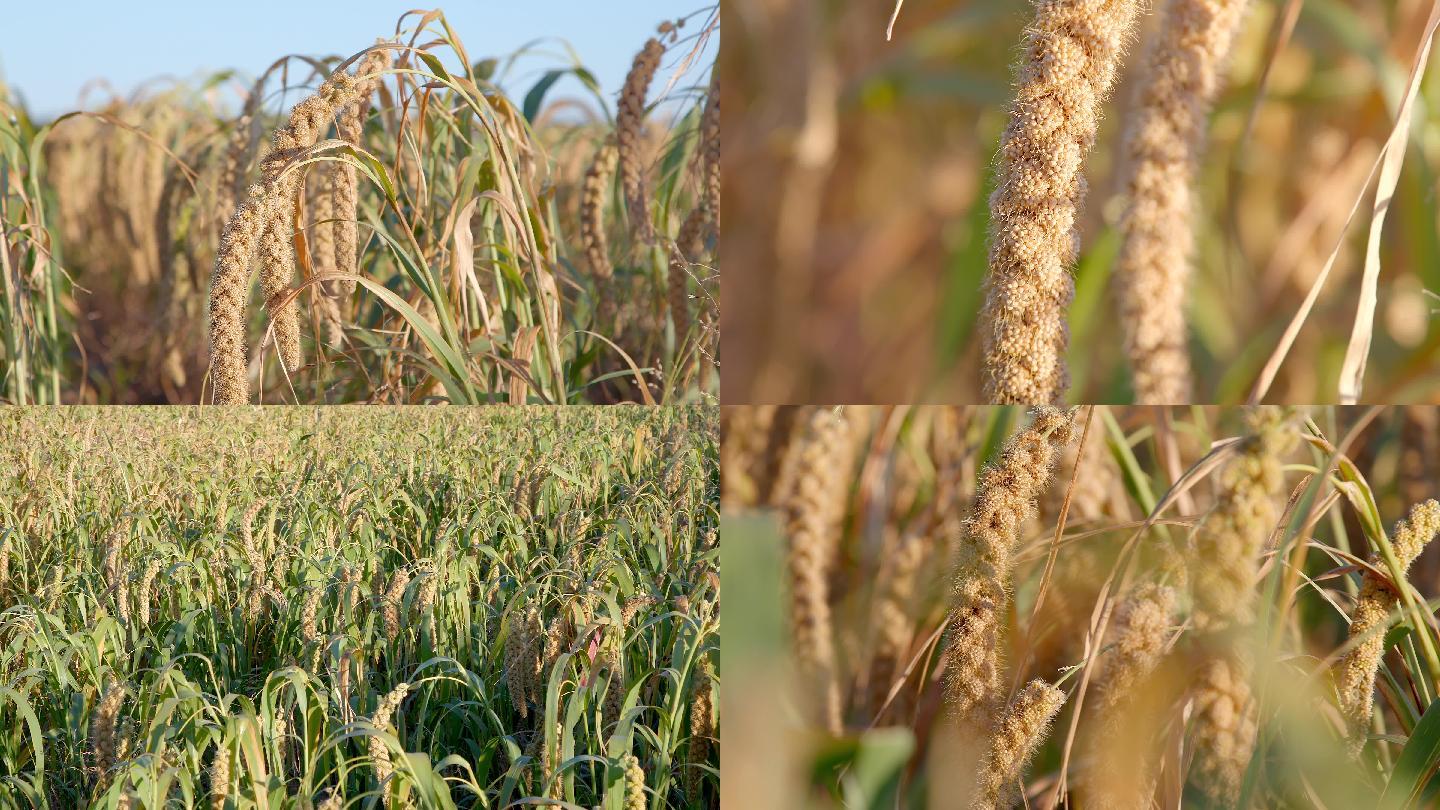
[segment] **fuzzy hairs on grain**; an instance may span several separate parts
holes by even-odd
[[[1399,600],[1388,581],[1367,570],[1362,577],[1361,587],[1351,619],[1349,635],[1353,639],[1363,639],[1338,664],[1337,689],[1340,711],[1346,722],[1347,747],[1351,757],[1358,757],[1363,749],[1371,720],[1375,680],[1384,651],[1384,633],[1380,629]],[[1440,530],[1440,502],[1429,500],[1412,507],[1407,518],[1395,526],[1392,543],[1402,570],[1406,569]],[[1384,564],[1376,554],[1371,561],[1383,570]]]
[[[1034,752],[1044,741],[1050,724],[1064,703],[1065,692],[1041,680],[1034,680],[1027,684],[1004,709],[997,718],[991,733],[989,751],[981,765],[978,796],[971,806],[976,810],[989,810],[1012,807],[1020,802],[1019,782]]]
[[[272,141],[272,150],[261,162],[262,176],[273,195],[259,245],[262,289],[274,329],[277,350],[286,368],[294,372],[301,366],[298,306],[293,298],[287,301],[295,261],[293,245],[297,199],[303,176],[298,170],[285,171],[290,164],[316,143],[337,111],[358,98],[359,86],[352,76],[342,72],[331,77],[317,94],[297,104],[287,125],[276,131]],[[327,95],[326,86],[332,87]]]
[[[1036,499],[1047,487],[1057,452],[1072,440],[1073,414],[1057,408],[1038,408],[1031,425],[1009,439],[998,460],[983,471],[972,510],[965,522],[959,556],[955,562],[949,614],[946,621],[948,636],[944,653],[946,701],[957,722],[966,729],[990,728],[1003,700],[1000,690],[1000,626],[1009,593],[1013,556],[1022,524],[1036,513]]]
[[[286,125],[275,131],[271,150],[261,162],[261,182],[250,187],[248,198],[236,208],[223,229],[209,299],[211,368],[217,404],[243,404],[249,401],[249,389],[245,335],[245,303],[251,263],[259,256],[262,264],[262,292],[274,327],[277,350],[285,367],[292,371],[300,367],[298,307],[293,299],[287,301],[294,261],[292,242],[301,174],[288,166],[316,143],[336,114],[343,113],[339,131],[343,138],[349,109],[362,103],[374,89],[376,65],[388,65],[389,51],[383,48],[366,55],[356,77],[342,71],[329,76],[316,93],[295,106]],[[353,238],[348,263],[343,229],[336,231],[336,260],[339,267],[353,267]],[[334,210],[338,219],[346,216],[343,198],[337,197]]]
[[[208,772],[210,787],[210,803],[212,810],[225,810],[229,798],[231,783],[231,769],[230,764],[231,750],[227,745],[217,745],[212,757],[212,762]]]
[[[1234,458],[1221,470],[1216,505],[1197,528],[1188,576],[1191,585],[1194,627],[1202,634],[1248,625],[1253,619],[1260,550],[1279,517],[1277,505],[1283,485],[1282,460],[1298,441],[1293,410],[1270,406],[1251,408],[1246,415],[1248,433]]]
[[[1067,311],[1075,290],[1069,268],[1078,253],[1076,218],[1086,190],[1081,165],[1094,143],[1102,103],[1110,87],[1138,9],[1138,0],[1035,0],[1035,18],[1026,35],[1017,93],[998,154],[997,187],[990,199],[991,223],[989,266],[982,314],[984,368],[982,382],[986,401],[996,403],[1045,404],[1062,402],[1069,384],[1064,355],[1068,345]]]

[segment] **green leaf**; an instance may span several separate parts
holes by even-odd
[[[1124,432],[1108,408],[1100,408],[1100,414],[1111,441],[1112,452],[1124,475],[1124,482],[1127,490],[1141,507],[1147,515],[1153,513],[1158,501],[1150,487],[1149,478],[1144,472],[1130,445]]]
[[[440,379],[452,401],[457,404],[472,404],[464,363],[451,345],[446,343],[424,318],[403,299],[381,284],[361,275],[356,280],[401,314],[438,361],[450,372]]]
[[[1381,799],[1380,807],[1397,808],[1414,806],[1440,762],[1440,707],[1440,700],[1430,704],[1401,751]]]
[[[477,79],[488,81],[494,77],[498,64],[498,60],[494,58],[486,58],[475,62],[472,66],[472,71]]]
[[[386,195],[388,201],[395,205],[397,199],[395,187],[384,166],[381,162],[368,152],[346,145],[340,151],[350,155],[362,164],[362,168],[366,169],[381,187]]]
[[[880,809],[894,804],[894,792],[898,786],[901,775],[915,748],[914,732],[907,728],[886,728],[870,731],[859,738],[853,761],[853,766],[846,779],[847,806]]]
[[[1010,432],[1013,424],[1018,417],[1021,409],[1013,408],[994,408],[991,412],[980,455],[984,465],[988,465],[994,462]]]
[[[539,111],[545,95],[555,82],[572,71],[568,70],[550,70],[532,87],[525,97],[522,108],[525,119],[533,123]]]
[[[1401,641],[1412,634],[1412,628],[1407,624],[1400,624],[1389,629],[1385,634],[1383,643],[1385,649],[1389,649],[1399,645]]]
[[[34,785],[37,790],[44,789],[45,769],[45,758],[43,740],[39,721],[30,703],[23,694],[7,687],[0,687],[0,698],[6,698],[14,705],[19,719],[23,720],[31,738],[35,778]]]
[[[421,49],[418,53],[420,57],[435,76],[440,79],[447,82],[451,81],[451,77],[445,69],[443,65],[437,57]]]

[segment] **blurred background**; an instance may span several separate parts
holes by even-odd
[[[725,122],[724,177],[730,220],[723,237],[732,266],[724,287],[725,403],[980,401],[977,321],[984,275],[992,162],[1013,92],[1013,68],[1033,5],[1004,0],[906,0],[889,43],[885,34],[892,3],[731,0],[722,10],[731,36],[718,64],[732,101]],[[1188,307],[1196,402],[1243,401],[1330,252],[1341,245],[1334,270],[1269,393],[1267,402],[1336,402],[1339,373],[1355,315],[1373,190],[1347,233],[1342,229],[1394,120],[1431,4],[1416,0],[1267,0],[1251,3],[1215,108],[1198,180],[1195,259]],[[1433,167],[1440,152],[1437,82],[1431,75],[1421,85],[1410,144],[1383,235],[1376,329],[1362,399],[1375,402],[1433,402],[1440,398],[1440,335],[1429,290],[1440,290],[1440,248]],[[1156,20],[1153,9],[1144,15],[1103,116],[1098,144],[1085,165],[1091,190],[1080,220],[1082,245],[1070,318],[1071,402],[1120,403],[1133,399],[1108,283],[1119,240],[1113,226],[1122,207],[1114,182],[1121,133],[1133,93],[1140,43]]]

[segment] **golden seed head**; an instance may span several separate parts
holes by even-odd
[[[709,213],[710,226],[718,232],[720,226],[721,174],[720,160],[721,156],[721,143],[720,94],[717,75],[713,74],[701,120],[701,151],[703,159],[703,205]]]
[[[983,385],[986,402],[1017,404],[1047,404],[1062,401],[1070,383],[1064,357],[1068,344],[1067,310],[1075,291],[1069,267],[1076,257],[1078,238],[1075,221],[1086,190],[1080,164],[1095,142],[1100,106],[1110,87],[1122,47],[1131,30],[1139,5],[1135,0],[1040,0],[1026,38],[1016,99],[999,150],[996,188],[990,199],[991,225],[988,278],[982,314],[984,366]]]
[[[1020,802],[1017,787],[1034,752],[1044,740],[1051,722],[1064,703],[1065,693],[1040,679],[1028,683],[1003,710],[993,727],[989,749],[978,779],[979,797],[975,807],[1000,808],[1012,807]]]
[[[655,240],[644,184],[643,130],[645,114],[645,102],[649,87],[664,52],[664,47],[658,39],[650,38],[637,55],[623,85],[616,112],[616,134],[619,168],[631,224],[639,243],[648,244]]]
[[[1276,505],[1283,486],[1282,457],[1293,448],[1297,440],[1292,410],[1263,405],[1246,412],[1250,435],[1221,472],[1216,505],[1196,530],[1188,576],[1192,591],[1195,628],[1205,634],[1234,626],[1245,626],[1253,619],[1260,550],[1278,520]]]
[[[342,273],[357,273],[358,245],[357,215],[358,195],[356,168],[347,161],[338,164],[338,170],[331,189],[331,209],[336,221],[332,227],[335,262],[335,268]],[[394,58],[394,49],[382,48],[367,53],[356,68],[358,101],[343,108],[339,116],[337,134],[339,138],[353,145],[359,144],[371,96],[379,87],[384,71],[391,68]],[[350,296],[354,291],[356,282],[346,280],[337,285],[339,296]],[[377,40],[378,45],[385,40]]]
[[[410,579],[408,571],[402,567],[394,572],[389,585],[383,596],[382,613],[383,624],[388,638],[395,639],[400,635],[400,622],[399,613],[405,590],[408,586]]]
[[[1133,689],[1136,683],[1153,671],[1165,649],[1173,622],[1176,600],[1173,590],[1159,585],[1147,584],[1138,587],[1121,608],[1119,632],[1104,676],[1101,704],[1108,705],[1121,699]]]
[[[1154,793],[1160,759],[1153,739],[1167,718],[1168,681],[1158,676],[1171,634],[1176,601],[1173,589],[1153,584],[1142,584],[1119,606],[1115,640],[1109,647],[1106,663],[1092,689],[1098,694],[1095,716],[1086,732],[1085,744],[1092,752],[1092,766],[1081,787],[1085,805],[1106,808],[1139,807]]]
[[[621,623],[623,629],[631,626],[636,615],[642,610],[656,603],[656,599],[648,595],[639,595],[629,599],[621,606],[622,610]]]
[[[1224,63],[1247,6],[1246,0],[1173,0],[1160,9],[1158,27],[1147,51],[1136,106],[1125,134],[1125,157],[1121,182],[1129,203],[1118,225],[1123,240],[1114,271],[1120,320],[1125,329],[1125,346],[1133,377],[1137,404],[1179,404],[1191,401],[1191,385],[1185,308],[1193,242],[1191,200],[1192,175],[1203,145],[1209,113],[1222,83]]]
[[[530,689],[538,659],[536,632],[538,628],[538,621],[531,622],[532,613],[528,612],[523,617],[512,614],[512,619],[505,643],[505,665],[507,685],[513,705],[522,719],[528,716],[528,701],[530,697],[538,697]]]
[[[393,772],[393,764],[388,746],[379,737],[372,735],[368,738],[368,749],[375,768],[377,781],[382,787],[383,804],[387,808],[391,807],[390,791],[387,782]],[[410,688],[409,683],[400,683],[382,698],[371,718],[371,724],[380,730],[387,730],[391,725],[391,719]]]
[[[837,540],[838,528],[845,515],[864,409],[843,409],[817,408],[807,411],[796,425],[797,434],[784,464],[783,481],[775,500],[783,511],[789,543],[788,566],[791,585],[791,630],[798,663],[822,701],[821,710],[826,727],[838,732],[842,724],[838,689],[833,670],[834,657],[827,582]]]
[[[372,717],[372,723],[379,728],[384,728],[388,727],[395,712],[407,694],[411,685],[403,682],[398,684],[381,699]]]
[[[1057,451],[1072,439],[1073,413],[1053,407],[1037,408],[1031,425],[1014,436],[1004,447],[998,460],[983,471],[971,511],[964,524],[963,537],[955,564],[950,613],[947,622],[950,636],[945,650],[947,699],[958,720],[969,726],[981,726],[996,711],[999,700],[999,622],[1008,598],[1012,565],[1011,557],[1019,539],[1020,527],[1035,514],[1037,497],[1047,488]]]
[[[607,138],[597,150],[582,180],[580,194],[580,237],[585,260],[592,275],[599,280],[609,280],[613,274],[613,267],[610,262],[603,218],[606,200],[617,157],[617,151],[613,138]]]
[[[709,762],[714,734],[713,707],[713,682],[705,667],[694,674],[695,684],[690,703],[690,734],[688,750],[688,767],[685,771],[685,794],[692,804],[700,804],[705,774],[700,766]]]
[[[1219,806],[1235,806],[1254,747],[1257,727],[1256,706],[1251,693],[1248,667],[1238,658],[1231,656],[1217,656],[1205,662],[1196,675],[1192,728],[1195,755],[1191,768],[1191,781]]]
[[[103,781],[115,764],[116,746],[116,723],[125,694],[124,686],[114,682],[106,691],[96,706],[91,723],[90,736],[91,743],[94,748],[95,766]]]
[[[302,638],[308,643],[313,643],[319,640],[320,636],[317,624],[318,609],[323,595],[323,588],[314,588],[308,593],[301,612],[301,622]]]
[[[633,754],[626,754],[622,759],[622,764],[625,770],[625,802],[626,810],[645,810],[646,806],[645,783],[645,775],[638,758]]]
[[[151,612],[151,604],[153,597],[153,586],[162,564],[161,560],[157,557],[151,559],[144,570],[139,585],[139,622],[142,627],[150,624]]]
[[[213,810],[224,810],[228,799],[231,782],[230,757],[230,749],[225,746],[218,746],[214,753],[209,775],[210,783],[211,806]]]
[[[1375,681],[1384,651],[1384,627],[1399,598],[1388,581],[1367,570],[1363,575],[1359,594],[1351,618],[1349,637],[1363,639],[1337,664],[1336,687],[1340,712],[1346,723],[1347,747],[1351,757],[1358,757],[1363,749],[1371,723]],[[1405,571],[1440,529],[1440,502],[1429,500],[1413,506],[1406,520],[1398,521],[1392,533],[1392,545],[1401,569]],[[1385,564],[1378,554],[1371,554],[1371,563],[1382,571],[1386,570]]]
[[[293,273],[294,208],[300,179],[296,172],[284,173],[289,164],[313,146],[337,111],[359,99],[359,84],[343,71],[328,78],[317,93],[294,106],[287,124],[273,133],[273,149],[261,162],[262,183],[251,189],[251,198],[237,209],[225,226],[212,278],[209,307],[210,313],[211,372],[214,380],[215,401],[220,404],[244,404],[250,399],[244,329],[250,266],[259,252],[262,262],[262,292],[273,323],[277,349],[286,368],[292,371],[300,367],[298,308],[294,300],[283,304]]]
[[[426,573],[416,599],[416,609],[421,618],[428,617],[434,605],[438,590],[439,578],[438,571],[432,570]]]
[[[703,251],[703,238],[707,217],[704,206],[695,206],[683,222],[670,255],[667,278],[669,303],[676,339],[683,341],[690,331],[692,320],[690,310],[688,287],[691,262],[698,262]]]

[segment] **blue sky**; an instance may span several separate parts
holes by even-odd
[[[92,79],[105,78],[123,94],[159,76],[188,79],[230,67],[251,78],[283,54],[351,54],[373,43],[375,36],[391,35],[402,12],[425,5],[411,0],[348,0],[342,3],[307,0],[203,3],[160,0],[73,2],[17,2],[5,10],[5,40],[0,46],[0,77],[23,95],[31,111],[45,118],[77,107],[80,89]],[[596,76],[611,105],[634,54],[659,22],[709,8],[715,0],[511,0],[471,0],[439,5],[472,59],[507,55],[538,38],[538,53],[520,62],[502,85],[519,98],[549,69],[570,63],[562,38]],[[586,95],[578,83],[568,78],[553,86],[547,99]],[[681,36],[697,33],[708,14],[690,17]],[[689,47],[673,49],[665,67],[673,67]],[[714,40],[700,65],[714,61]],[[699,76],[692,71],[681,84],[693,84]]]

